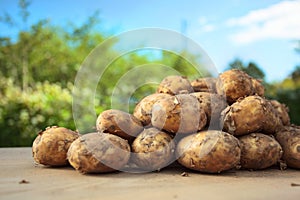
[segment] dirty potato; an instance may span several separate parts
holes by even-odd
[[[219,95],[214,93],[202,92],[196,92],[194,93],[190,93],[190,95],[195,96],[198,100],[200,104],[200,108],[204,110],[206,114],[207,118],[207,126],[208,124],[210,128],[214,128],[219,129],[221,112],[227,107],[227,105],[226,101],[223,97]]]
[[[193,88],[194,92],[203,92],[216,93],[216,86],[217,78],[211,77],[206,77],[202,78],[199,78],[192,81],[191,80],[191,84]]]
[[[251,78],[251,80],[253,88],[253,94],[256,94],[260,96],[264,96],[265,90],[264,86],[263,85],[261,80],[253,78]]]
[[[300,127],[298,126],[286,126],[280,131],[275,134],[275,137],[282,147],[283,151],[283,156],[282,158],[287,165],[288,166],[294,168],[300,169]]]
[[[221,127],[223,124],[223,130],[237,136],[249,134],[249,133],[260,132],[271,134],[275,133],[278,130],[283,126],[280,119],[273,107],[266,99],[257,95],[249,96],[242,99],[229,106],[222,111],[221,116]]]
[[[132,115],[128,113],[118,110],[111,109],[109,110],[103,111],[98,117],[96,123],[96,127],[99,132],[101,132],[113,134],[118,136],[129,141],[132,141],[143,129],[143,127],[140,121],[138,120]]]
[[[265,108],[264,106],[265,112],[264,111],[265,117],[265,122],[262,127],[263,133],[269,134],[273,134],[279,130],[283,127],[282,121],[279,114],[276,110],[272,105],[269,100],[265,99],[266,103]]]
[[[140,101],[139,102],[136,106],[133,112],[133,116],[141,122],[143,126],[150,126],[151,124],[152,108],[153,106],[158,100],[163,99],[170,96],[169,94],[160,93],[157,93],[147,96]]]
[[[202,172],[213,173],[219,173],[223,171],[229,170],[233,168],[238,167],[239,164],[241,151],[239,142],[237,138],[228,133],[220,131],[212,130],[207,130],[209,131],[204,131],[194,134],[185,137],[178,143],[176,151],[176,156],[180,164],[188,168]]]
[[[175,144],[170,135],[166,133],[155,128],[148,128],[143,131],[134,141],[132,145],[132,153],[133,151],[132,160],[138,167],[142,171],[148,171],[159,170],[167,166],[173,161],[174,157],[175,148]]]
[[[251,134],[240,137],[239,139],[241,147],[241,159],[240,163],[242,168],[247,169],[254,169],[252,170],[264,169],[274,165],[278,163],[281,158],[282,154],[282,149],[280,145],[273,137],[260,133],[251,133]]]
[[[78,133],[63,127],[53,126],[47,128],[43,131],[41,131],[35,139],[32,146],[32,150],[34,161],[39,164],[50,166],[63,166],[68,164],[67,157],[67,152],[72,142],[77,139],[81,135]]]
[[[72,143],[68,151],[67,156],[70,163],[76,170],[82,173],[98,173],[111,172],[122,169],[127,163],[130,157],[130,147],[127,141],[115,135],[103,133],[88,133],[80,137]]]
[[[263,87],[260,82],[251,77],[246,73],[240,70],[236,69],[232,69],[232,70],[225,71],[225,72],[219,75],[216,85],[216,89],[218,94],[225,96],[229,104],[231,104],[238,100],[239,98],[248,96],[256,94],[263,94]]]
[[[288,113],[289,111],[288,107],[284,104],[281,103],[276,100],[270,100],[270,102],[273,106],[277,112],[281,120],[283,125],[285,126],[289,126],[290,124],[290,118]]]
[[[153,105],[151,122],[153,126],[171,133],[180,133],[184,134],[189,133],[194,133],[202,129],[206,126],[207,120],[206,114],[202,108],[201,110],[200,104],[195,96],[187,94],[182,94],[178,95],[172,96],[162,99],[158,101]]]
[[[173,95],[184,93],[189,93],[193,92],[193,88],[190,82],[186,77],[180,76],[166,76],[161,82],[157,89],[157,92],[160,93],[164,93],[168,94]]]

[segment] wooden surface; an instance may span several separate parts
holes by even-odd
[[[1,160],[0,167],[0,199],[6,200],[13,199],[31,200],[36,199],[44,200],[49,199],[70,199],[74,200],[78,199],[82,200],[87,199],[108,199],[113,200],[122,199],[136,199],[140,200],[149,199],[156,199],[213,200],[217,199],[244,200],[254,199],[271,200],[279,199],[281,200],[300,199],[300,186],[293,186],[293,184],[300,184],[300,170],[290,170],[281,171],[277,169],[272,169],[252,172],[248,171],[232,171],[216,175],[203,174],[190,171],[177,165],[172,166],[159,172],[146,173],[142,174],[133,174],[121,172],[117,173],[92,175],[83,175],[77,172],[70,167],[60,168],[48,168],[35,165],[31,155],[31,148],[0,148],[0,156]],[[186,177],[181,176],[182,172],[186,172],[190,175]]]

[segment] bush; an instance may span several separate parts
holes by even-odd
[[[30,88],[24,92],[18,87],[16,87],[11,79],[7,79],[1,78],[0,83],[0,127],[1,131],[0,138],[0,147],[17,146],[31,146],[34,139],[39,131],[53,125],[63,126],[71,129],[75,129],[75,127],[72,115],[72,103],[71,84],[69,84],[68,88],[63,88],[59,85],[46,82],[36,84],[35,88]]]
[[[289,114],[291,119],[291,123],[298,125],[300,125],[300,116],[299,118],[300,108],[299,102],[300,96],[300,88],[294,88],[296,89],[292,89],[278,90],[276,99],[281,102],[285,104],[289,107]]]

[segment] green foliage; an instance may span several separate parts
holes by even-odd
[[[75,128],[72,117],[72,106],[71,85],[67,88],[63,88],[56,84],[50,84],[49,82],[37,83],[34,88],[31,88],[26,91],[22,91],[19,87],[15,86],[12,80],[3,78],[0,81],[0,127],[1,131],[0,138],[0,146],[27,146],[31,145],[39,130],[45,129],[48,126],[57,125],[67,127],[73,129]]]
[[[100,22],[97,11],[87,18],[86,22],[78,26],[71,24],[67,27],[59,27],[54,25],[48,20],[39,20],[36,24],[28,25],[27,20],[30,16],[28,9],[31,1],[19,0],[19,6],[20,10],[19,21],[5,12],[0,17],[0,22],[4,22],[10,27],[15,26],[21,22],[23,26],[19,29],[17,38],[0,35],[0,146],[30,146],[37,133],[48,126],[56,125],[74,129],[83,124],[82,134],[93,130],[95,123],[94,113],[99,114],[105,109],[116,108],[131,112],[138,101],[145,96],[155,92],[157,85],[165,76],[178,74],[187,76],[191,80],[200,77],[211,76],[199,61],[201,56],[191,55],[183,50],[180,55],[167,51],[161,51],[159,55],[152,56],[151,51],[133,52],[121,56],[113,46],[113,42],[102,49],[100,58],[93,61],[94,67],[85,73],[81,80],[83,85],[91,78],[91,74],[105,63],[105,59],[116,58],[113,62],[109,64],[99,80],[96,92],[90,90],[88,86],[83,90],[77,90],[73,88],[76,75],[85,59],[95,47],[106,39],[105,34],[94,30]],[[298,115],[300,108],[299,100],[300,96],[300,70],[298,66],[291,75],[281,82],[269,84],[265,82],[265,74],[255,63],[251,62],[245,65],[241,60],[237,59],[230,64],[229,68],[237,68],[245,71],[252,76],[263,80],[268,98],[277,99],[290,107],[290,113],[293,123],[300,124],[300,119]],[[80,115],[81,121],[75,125],[72,110],[72,103],[75,98],[81,98],[80,105],[82,110],[90,108],[91,102],[84,98],[94,96],[94,109]],[[195,68],[195,64],[199,65],[200,71]]]
[[[300,123],[300,116],[299,118],[300,108],[299,104],[300,96],[300,87],[293,89],[286,89],[278,90],[277,94],[276,95],[276,99],[280,102],[284,103],[289,109],[289,114],[291,119],[291,123],[299,125]]]
[[[175,54],[171,52],[165,51],[164,51],[162,55],[161,63],[162,63],[168,66],[171,66],[176,70],[182,75],[186,76],[191,80],[193,80],[200,77],[204,77],[211,76],[211,75],[203,65],[198,60],[201,56],[197,55],[199,56],[192,55],[185,51],[182,51],[180,55]],[[191,60],[187,60],[188,57]]]
[[[291,123],[299,125],[300,123],[300,119],[299,115],[300,111],[300,106],[299,102],[300,98],[300,79],[298,76],[299,71],[299,67],[296,67],[289,77],[285,78],[283,81],[276,83],[270,84],[269,90],[267,92],[267,96],[272,99],[276,99],[280,102],[285,104],[289,109],[289,114],[291,119]]]
[[[300,66],[296,66],[295,70],[291,73],[291,79],[295,82],[300,82]]]
[[[31,3],[30,1],[23,0],[19,0],[18,4],[20,9],[20,14],[24,23],[27,21],[27,17],[28,18],[30,13],[28,12],[28,8]]]
[[[25,26],[19,27],[18,38],[12,38],[5,36],[0,36],[0,53],[1,105],[0,113],[1,141],[0,146],[30,146],[34,137],[39,130],[52,125],[59,125],[74,129],[75,127],[72,110],[72,98],[80,98],[80,108],[87,111],[80,115],[80,122],[76,122],[76,127],[82,127],[82,133],[92,131],[95,124],[95,117],[92,113],[100,114],[104,109],[117,108],[128,111],[132,111],[137,101],[149,94],[155,92],[155,86],[167,75],[179,73],[195,79],[200,76],[191,64],[183,58],[188,55],[185,51],[180,55],[176,55],[169,52],[163,52],[161,57],[151,57],[149,53],[132,52],[126,55],[119,55],[117,49],[113,49],[113,44],[107,44],[101,53],[101,59],[97,59],[95,67],[103,67],[103,59],[116,58],[107,68],[102,76],[95,93],[87,88],[72,94],[71,89],[80,66],[92,50],[106,38],[103,33],[95,32],[95,26],[99,24],[98,11],[87,18],[86,22],[78,26],[71,24],[67,27],[54,26],[49,20],[40,20],[36,23],[28,26],[26,22],[30,15],[28,11],[29,1],[21,0],[19,2],[21,23]],[[4,13],[0,20],[10,26],[16,26],[18,20],[8,14]],[[135,77],[129,77],[130,72],[146,64],[148,66],[137,73]],[[85,98],[95,95],[94,112],[89,110],[91,102]],[[98,68],[94,68],[83,77],[83,82],[90,77],[90,73]],[[167,71],[155,67],[159,65],[169,66]],[[119,83],[125,77],[129,78],[128,84]]]
[[[78,35],[72,35],[58,27],[52,26],[48,21],[42,20],[31,27],[29,31],[21,31],[16,42],[15,43],[11,42],[9,38],[2,38],[0,45],[0,70],[3,76],[12,78],[18,86],[22,86],[23,90],[30,86],[34,86],[36,82],[41,82],[46,80],[52,83],[57,82],[65,87],[69,81],[73,82],[77,71],[84,59],[95,46],[103,40],[103,35],[89,33],[79,39]]]
[[[244,71],[251,76],[258,79],[264,80],[265,76],[264,72],[253,62],[249,62],[248,65],[245,65],[241,60],[237,59],[234,60],[234,61],[229,64],[229,68],[232,69],[239,69]]]
[[[117,59],[108,66],[102,76],[98,84],[96,96],[96,102],[100,105],[105,105],[107,110],[112,107],[126,111],[132,111],[136,103],[142,98],[155,92],[157,86],[161,81],[164,78],[169,75],[173,75],[178,74],[186,76],[192,80],[193,79],[203,76],[208,76],[208,73],[205,68],[200,72],[197,71],[194,66],[185,59],[186,52],[179,55],[170,52],[162,51],[160,56],[155,58],[151,57],[151,52],[144,51],[142,55],[140,52],[132,52],[117,58]],[[118,52],[111,52],[110,55],[116,54],[115,58]],[[192,62],[197,63],[193,59]],[[189,57],[193,57],[190,54]]]

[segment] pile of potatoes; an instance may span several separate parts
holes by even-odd
[[[255,170],[264,169],[278,165],[281,169],[286,166],[300,170],[300,127],[290,124],[288,109],[285,105],[275,100],[269,100],[264,97],[264,88],[260,81],[237,69],[233,69],[220,74],[217,78],[201,78],[191,81],[182,76],[169,76],[162,80],[155,93],[145,97],[139,101],[132,114],[119,110],[110,109],[100,113],[97,119],[95,132],[81,135],[77,132],[61,127],[50,127],[39,133],[32,146],[33,156],[36,163],[51,166],[63,166],[69,164],[81,173],[100,173],[116,171],[126,171],[141,172],[158,171],[174,162],[178,162],[183,166],[192,170],[207,173],[218,173],[232,169],[242,169]]]

